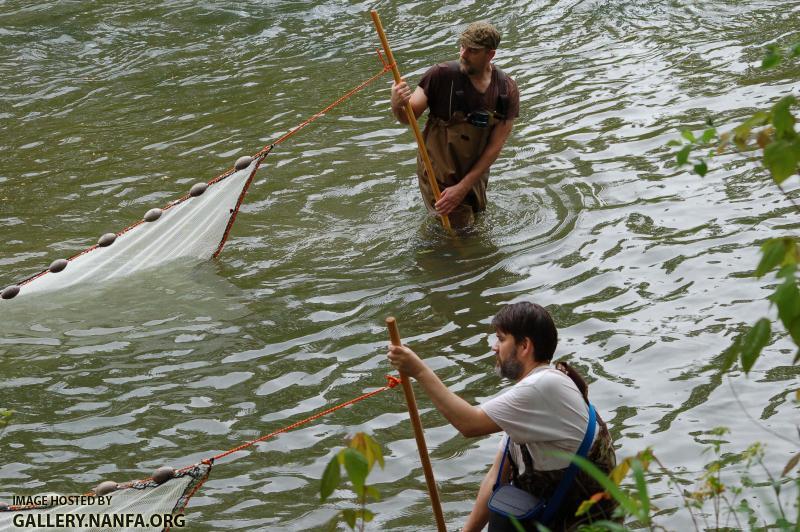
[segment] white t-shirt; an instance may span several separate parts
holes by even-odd
[[[515,444],[527,444],[533,460],[535,470],[546,470],[563,469],[569,465],[570,460],[548,454],[554,450],[570,453],[576,453],[587,430],[589,414],[588,407],[577,387],[569,376],[549,366],[540,366],[506,391],[479,406],[506,434],[500,445],[504,448],[508,435]],[[509,448],[520,471],[524,470],[524,464],[518,447],[512,444]]]

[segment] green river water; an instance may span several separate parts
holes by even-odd
[[[757,68],[766,44],[796,42],[800,25],[800,1],[626,1],[424,2],[124,1],[0,2],[0,286],[12,284],[94,243],[100,234],[120,229],[186,191],[190,184],[224,172],[239,155],[251,154],[379,70],[378,42],[367,11],[378,8],[404,75],[414,83],[430,64],[457,58],[457,35],[466,22],[489,18],[505,32],[496,62],[518,81],[522,114],[491,175],[488,209],[470,234],[449,238],[426,215],[415,183],[415,144],[410,132],[390,119],[389,74],[278,148],[265,160],[219,260],[153,269],[110,286],[85,286],[51,298],[0,302],[0,406],[15,410],[13,424],[0,436],[0,501],[22,493],[84,493],[100,481],[142,478],[161,464],[185,466],[382,385],[387,372],[385,316],[396,315],[404,341],[423,354],[447,384],[472,403],[486,400],[505,386],[492,370],[490,317],[505,303],[532,299],[550,308],[561,331],[557,356],[574,362],[591,381],[591,399],[609,423],[621,458],[651,445],[664,464],[693,481],[711,456],[701,454],[717,425],[731,428],[725,448],[733,461],[754,440],[768,443],[766,462],[777,474],[798,447],[774,437],[764,428],[795,437],[797,375],[792,344],[780,332],[750,375],[719,376],[718,361],[734,335],[770,311],[765,298],[774,280],[752,278],[762,239],[799,228],[790,203],[765,177],[758,162],[736,155],[718,156],[704,179],[674,165],[674,151],[664,145],[683,128],[701,130],[710,116],[721,131],[796,89],[797,65],[764,72]],[[220,462],[188,508],[188,530],[297,530],[322,528],[346,493],[320,505],[318,490],[323,468],[348,435],[367,430],[385,446],[387,465],[369,477],[382,494],[371,529],[432,530],[433,521],[410,423],[398,388]],[[500,437],[464,439],[417,392],[449,530],[462,526]],[[692,526],[675,493],[660,476],[651,477],[651,490],[670,530]],[[789,180],[786,192],[797,198],[797,183]]]

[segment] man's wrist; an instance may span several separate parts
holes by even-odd
[[[461,197],[464,198],[471,188],[469,181],[466,176],[454,186]]]
[[[422,381],[430,381],[431,379],[435,380],[436,376],[432,369],[425,363],[421,371],[417,374],[415,378],[418,382],[422,383]]]

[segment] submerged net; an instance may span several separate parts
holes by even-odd
[[[83,532],[96,532],[109,530],[122,531],[165,531],[175,528],[182,528],[185,523],[182,518],[182,514],[191,497],[208,477],[211,467],[210,463],[203,463],[178,471],[173,477],[159,484],[152,478],[118,486],[117,490],[106,495],[62,496],[55,495],[43,496],[43,503],[23,506],[12,506],[0,511],[0,530],[5,531],[39,530],[44,531],[65,529]]]
[[[262,161],[272,149],[389,71],[393,67],[379,54],[383,69],[289,131],[242,164],[237,161],[236,168],[206,183],[198,183],[192,190],[199,186],[205,190],[199,194],[189,194],[170,203],[161,209],[152,209],[146,213],[144,219],[119,232],[103,235],[97,244],[68,259],[58,259],[47,269],[16,284],[8,286],[0,292],[0,301],[13,299],[18,296],[64,289],[71,286],[89,281],[99,283],[156,267],[180,258],[200,260],[218,256],[226,240],[248,188]]]
[[[287,432],[325,416],[394,388],[402,382],[399,378],[387,375],[386,385],[331,407],[206,459],[197,464],[175,471],[169,468],[169,475],[159,475],[161,468],[151,478],[120,484],[112,484],[112,491],[104,493],[103,487],[108,481],[100,484],[95,491],[83,496],[43,495],[13,506],[0,505],[0,532],[30,530],[73,530],[83,532],[116,531],[167,531],[187,526],[183,513],[191,497],[198,491],[209,475],[213,464],[217,461],[281,434]]]
[[[70,259],[64,270],[56,272],[47,270],[21,283],[19,294],[24,295],[33,293],[63,289],[87,281],[98,283],[125,276],[179,259],[209,259],[224,241],[225,231],[236,211],[237,202],[250,178],[255,171],[260,158],[256,158],[245,168],[222,176],[209,184],[203,193],[195,197],[188,195],[165,206],[158,218],[151,222],[142,221],[118,233],[112,244],[104,247],[96,245]]]
[[[64,289],[85,282],[97,283],[119,278],[182,258],[207,259],[218,255],[225,243],[246,193],[261,163],[273,148],[390,70],[392,66],[382,59],[382,70],[294,128],[252,157],[237,162],[235,168],[206,183],[199,183],[186,195],[159,209],[153,209],[140,221],[119,232],[103,235],[97,244],[69,258],[54,261],[48,269],[2,290],[0,300],[8,300],[18,296]],[[11,505],[0,503],[0,530],[74,530],[78,531],[133,530],[166,531],[183,527],[182,514],[189,500],[205,481],[214,462],[253,445],[396,386],[401,381],[388,375],[389,384],[216,455],[197,464],[171,473],[168,478],[150,478],[117,485],[108,493],[103,493],[102,484],[93,492],[84,496],[43,496]]]

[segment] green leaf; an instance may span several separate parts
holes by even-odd
[[[786,254],[784,239],[773,238],[767,241],[761,246],[762,256],[755,273],[756,277],[761,277],[782,263]]]
[[[9,423],[14,413],[14,411],[3,408],[0,408],[0,428],[5,428]]]
[[[370,522],[374,519],[374,513],[369,510],[365,508],[359,511],[360,515],[360,516],[365,523]]]
[[[626,459],[616,465],[609,474],[609,478],[617,485],[621,484],[628,472],[630,468],[630,458],[626,458]]]
[[[365,493],[366,495],[371,497],[372,499],[376,501],[380,501],[381,500],[381,496],[379,491],[373,486],[365,486]]]
[[[717,136],[717,133],[715,128],[709,128],[704,131],[702,136],[701,138],[701,142],[706,143],[710,142],[713,139]]]
[[[366,458],[368,465],[368,472],[371,471],[376,458],[368,441],[369,436],[363,432],[359,432],[351,439],[350,447],[358,451]]]
[[[582,501],[575,513],[576,516],[581,516],[585,514],[595,505],[597,501],[592,498]],[[604,495],[604,493],[600,493],[600,495]]]
[[[679,166],[686,164],[688,162],[688,158],[691,151],[692,147],[691,145],[685,145],[676,155],[676,161]]]
[[[776,138],[779,139],[786,137],[790,138],[794,136],[794,129],[795,119],[791,113],[790,109],[796,102],[795,96],[786,96],[780,100],[773,108],[772,113],[772,123],[776,131]]]
[[[367,460],[363,454],[352,448],[346,448],[344,451],[344,466],[350,480],[353,483],[354,489],[357,493],[363,492],[366,479],[369,472],[369,468]]]
[[[707,433],[712,436],[721,437],[731,433],[730,428],[725,426],[718,426],[710,429]]]
[[[703,177],[707,174],[708,170],[707,164],[704,160],[700,160],[700,162],[694,165],[694,169],[695,173],[696,173],[702,177]]]
[[[797,155],[794,150],[794,143],[784,140],[776,140],[766,146],[764,152],[763,163],[770,171],[775,182],[780,184],[797,171],[798,162]]]
[[[771,337],[771,327],[768,318],[761,318],[748,332],[743,338],[741,344],[741,362],[745,373],[749,373],[762,350],[767,344]]]
[[[790,49],[790,57],[794,58],[800,56],[800,43],[795,43]]]
[[[510,520],[512,525],[517,532],[526,532],[524,527],[522,525],[519,520],[512,516],[509,516],[509,520]],[[542,525],[538,523],[537,524],[537,530],[541,530]]]
[[[800,345],[800,319],[796,318],[795,319],[792,324],[788,329],[791,337],[795,345]]]
[[[675,139],[668,141],[666,145],[670,147],[674,147],[681,146],[684,144],[680,141]]]
[[[682,130],[681,132],[681,136],[688,141],[692,143],[696,142],[696,139],[693,133],[689,130]]]
[[[650,500],[647,488],[647,484],[644,475],[642,464],[637,460],[632,460],[631,467],[635,481],[639,498],[640,507],[639,520],[643,521],[645,524],[649,524],[651,518],[650,515]]]
[[[583,457],[566,453],[553,453],[570,459],[574,462],[585,472],[597,481],[623,508],[627,515],[638,515],[639,509],[636,501],[625,493],[597,467],[590,461]]]
[[[368,470],[371,471],[374,464],[377,461],[382,468],[384,468],[384,460],[382,448],[378,442],[366,433],[362,432],[358,432],[351,440],[350,447],[362,453],[367,460],[368,464]]]
[[[747,147],[747,143],[749,139],[752,127],[753,126],[749,123],[752,118],[733,129],[734,137],[733,139],[738,149],[743,150]]]
[[[782,264],[776,275],[777,278],[788,279],[794,279],[797,268],[796,261],[790,261]]]
[[[721,373],[725,373],[730,370],[734,363],[738,358],[741,352],[741,342],[742,338],[740,335],[735,337],[732,343],[722,354]]]
[[[759,127],[770,123],[771,114],[765,111],[757,111],[741,125],[749,129],[755,127]]]
[[[338,486],[341,480],[340,467],[337,457],[335,455],[331,460],[326,467],[321,480],[320,493],[322,503],[329,497]]]
[[[370,450],[372,455],[378,463],[382,470],[385,465],[384,461],[384,457],[382,449],[379,443],[374,439],[368,435],[365,435],[367,445]]]
[[[797,287],[796,281],[793,275],[789,275],[776,289],[774,293],[770,298],[777,306],[779,317],[786,328],[790,329],[792,325],[800,316],[800,292]]]
[[[761,69],[769,69],[775,66],[780,63],[781,59],[780,53],[776,50],[771,50],[766,54],[762,60]]]
[[[356,510],[352,509],[345,509],[340,512],[344,520],[348,525],[351,529],[355,529],[356,524],[357,516]]]

